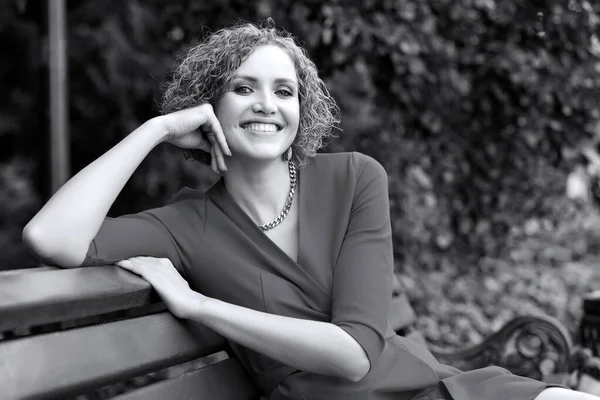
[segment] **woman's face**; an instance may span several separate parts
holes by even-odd
[[[298,82],[293,61],[282,48],[272,45],[264,45],[256,48],[240,66],[224,95],[214,105],[216,115],[222,127],[233,156],[239,156],[267,160],[281,156],[291,145],[297,134],[300,114],[299,105]]]

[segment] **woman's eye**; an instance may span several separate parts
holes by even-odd
[[[281,89],[277,91],[277,93],[283,96],[288,97],[293,96],[293,93],[290,91],[286,89]]]
[[[246,94],[251,92],[251,89],[249,87],[245,86],[239,86],[241,87],[237,87],[234,91],[237,93],[239,93]]]

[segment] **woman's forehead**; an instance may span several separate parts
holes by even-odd
[[[272,81],[283,82],[287,81],[297,84],[298,80],[294,63],[292,59],[286,51],[275,45],[264,45],[256,48],[240,66],[234,75],[234,79],[261,80],[267,79]]]

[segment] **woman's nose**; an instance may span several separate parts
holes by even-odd
[[[261,112],[265,114],[272,114],[277,111],[277,107],[271,95],[265,94],[260,96],[255,103],[252,108],[254,112]]]

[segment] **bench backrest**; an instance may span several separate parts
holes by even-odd
[[[146,281],[116,266],[100,267],[72,269],[58,269],[50,267],[0,272],[0,387],[5,398],[64,398],[81,394],[123,381],[135,382],[135,377],[145,376],[158,382],[116,397],[120,399],[151,399],[203,397],[213,399],[258,399],[258,394],[237,359],[228,356],[226,342],[221,336],[201,325],[182,322],[169,313]],[[415,316],[396,279],[391,318],[394,329],[398,331],[413,323]]]

